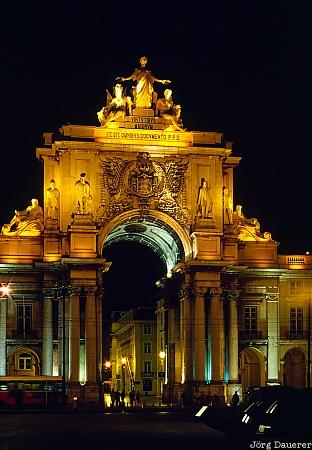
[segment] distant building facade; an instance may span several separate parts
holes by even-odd
[[[35,199],[22,211],[17,211],[8,223],[2,226],[0,240],[0,279],[3,295],[0,301],[0,377],[61,376],[69,401],[78,396],[89,402],[101,402],[103,382],[103,309],[105,305],[105,273],[111,266],[103,257],[103,249],[123,239],[150,246],[166,264],[167,274],[160,282],[162,297],[157,307],[156,339],[151,351],[157,362],[148,359],[142,345],[149,346],[147,336],[140,335],[141,344],[131,336],[127,357],[132,355],[134,345],[136,366],[130,369],[147,386],[150,378],[141,374],[158,373],[150,392],[165,391],[172,400],[185,388],[192,393],[203,388],[228,399],[235,390],[258,384],[279,383],[300,387],[310,385],[310,307],[312,287],[312,258],[307,255],[278,255],[278,245],[269,232],[262,232],[259,220],[245,217],[241,204],[234,207],[234,170],[242,158],[233,155],[231,143],[224,141],[222,133],[184,130],[181,107],[173,102],[171,89],[162,94],[154,90],[151,74],[145,68],[147,59],[142,57],[141,66],[131,77],[121,78],[122,82],[141,80],[129,96],[123,96],[123,85],[117,85],[98,115],[101,126],[64,125],[58,134],[45,133],[45,144],[36,150],[37,158],[43,162],[43,206]],[[112,352],[118,360],[123,354],[122,347],[115,347]],[[115,336],[122,342],[121,327]]]
[[[110,360],[112,368],[112,388],[120,391],[124,390],[127,395],[132,390],[138,391],[142,394],[155,396],[157,393],[157,341],[155,309],[150,307],[139,307],[129,311],[117,314],[115,312],[112,324],[111,345]]]

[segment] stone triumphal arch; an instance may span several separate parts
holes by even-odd
[[[257,219],[244,217],[241,206],[233,207],[233,172],[241,157],[233,155],[231,143],[224,141],[222,133],[186,130],[182,122],[182,108],[174,103],[170,80],[159,80],[146,69],[147,59],[141,58],[141,66],[128,77],[120,77],[107,99],[107,103],[98,113],[99,126],[63,125],[57,133],[44,133],[44,146],[37,148],[35,156],[43,162],[44,178],[44,203],[41,207],[36,199],[23,211],[17,211],[11,222],[3,225],[0,240],[0,258],[7,275],[1,273],[2,284],[10,282],[11,296],[16,304],[29,304],[32,322],[28,335],[8,334],[15,320],[7,302],[1,302],[1,314],[8,319],[1,322],[1,375],[8,373],[8,358],[23,338],[23,353],[35,352],[39,359],[37,371],[43,375],[62,375],[71,396],[84,386],[84,395],[91,401],[97,398],[102,375],[103,351],[102,344],[103,324],[102,320],[103,272],[108,271],[111,263],[102,257],[104,247],[123,239],[135,240],[154,249],[166,265],[167,275],[162,283],[178,281],[177,298],[171,299],[170,306],[178,311],[178,333],[170,337],[178,350],[169,355],[174,372],[168,374],[168,382],[176,389],[204,389],[225,397],[240,386],[240,355],[250,340],[271,358],[268,365],[258,364],[261,373],[255,379],[276,381],[280,378],[277,320],[271,326],[269,336],[262,340],[251,318],[243,323],[251,326],[249,338],[238,340],[242,325],[238,319],[244,297],[250,310],[262,315],[263,299],[270,298],[270,314],[277,316],[279,289],[278,276],[271,271],[278,266],[277,245],[269,233],[262,233]],[[162,93],[159,84],[170,85]],[[18,367],[10,367],[10,372],[18,373]],[[136,84],[130,90],[129,80]]]

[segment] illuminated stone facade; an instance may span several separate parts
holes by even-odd
[[[239,204],[234,209],[233,172],[240,160],[219,132],[186,131],[182,123],[180,106],[173,103],[171,90],[159,96],[153,89],[153,82],[168,84],[169,80],[158,80],[146,72],[144,60],[131,77],[120,78],[120,82],[135,80],[137,85],[131,96],[123,96],[123,85],[114,86],[115,97],[111,96],[98,115],[100,126],[65,125],[61,127],[59,136],[46,133],[44,146],[37,148],[36,155],[43,162],[44,178],[44,205],[34,202],[25,211],[17,212],[10,223],[3,225],[0,240],[1,283],[10,285],[12,300],[0,300],[0,375],[33,374],[61,375],[65,377],[70,398],[83,392],[85,400],[96,401],[101,390],[103,354],[102,343],[103,328],[102,321],[103,274],[111,264],[101,257],[106,244],[118,237],[128,239],[131,228],[131,238],[154,246],[167,263],[167,278],[160,283],[173,286],[170,302],[164,296],[164,303],[157,309],[166,313],[166,333],[158,339],[158,350],[166,350],[168,373],[167,388],[176,398],[183,389],[210,391],[226,397],[241,386],[279,382],[297,386],[308,385],[308,315],[312,284],[312,261],[310,256],[282,256],[277,253],[278,244],[268,232],[261,232],[258,219],[245,217]],[[30,354],[30,369],[23,364],[21,354]],[[159,360],[154,373],[162,372]],[[160,243],[156,233],[164,237]]]

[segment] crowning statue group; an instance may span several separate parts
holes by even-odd
[[[137,84],[131,88],[131,96],[124,95],[123,86],[119,83],[114,86],[114,93],[115,97],[112,97],[108,91],[107,104],[97,113],[99,121],[102,127],[107,127],[113,122],[124,119],[127,114],[132,116],[134,107],[137,110],[143,110],[154,109],[156,116],[163,118],[166,122],[166,126],[165,130],[170,131],[185,131],[182,124],[181,117],[181,106],[174,104],[172,97],[172,90],[168,89],[164,90],[164,97],[157,100],[157,94],[154,90],[153,86],[155,82],[163,84],[170,84],[171,80],[164,80],[156,78],[146,67],[148,60],[144,55],[140,59],[140,67],[135,69],[133,73],[126,77],[117,77],[115,81],[124,82],[132,80]]]

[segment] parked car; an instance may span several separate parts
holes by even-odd
[[[308,412],[311,408],[312,396],[312,389],[297,389],[278,386],[271,386],[269,387],[259,388],[255,393],[253,400],[244,410],[242,414],[240,428],[243,433],[250,436],[257,436],[283,438],[306,438],[310,439],[312,436],[312,428]]]

